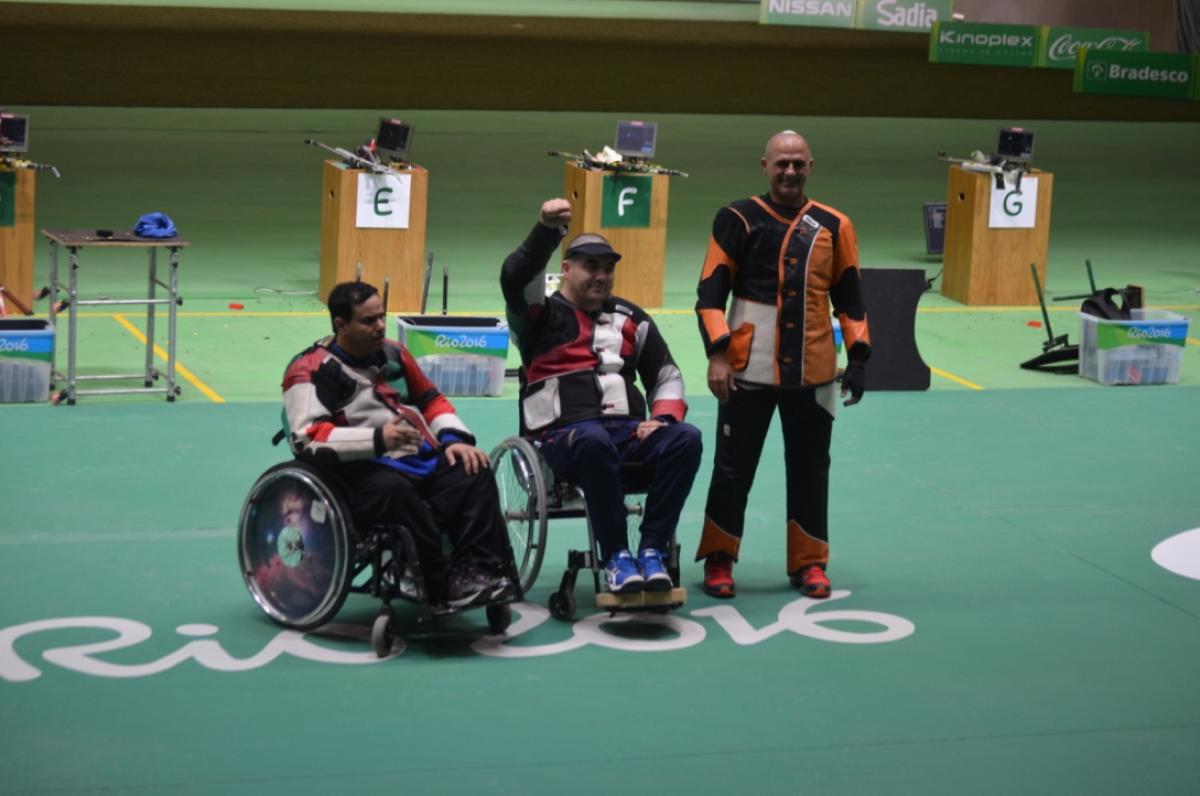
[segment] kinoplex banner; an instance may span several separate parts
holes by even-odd
[[[1077,53],[1074,77],[1074,92],[1079,93],[1154,97],[1176,99],[1188,99],[1194,97],[1198,57],[1181,53],[1133,52],[1081,48]]]
[[[760,0],[760,23],[767,24],[821,26],[924,33],[930,30],[934,21],[950,19],[954,0]]]
[[[1040,31],[1041,37],[1037,61],[1038,66],[1051,68],[1074,69],[1077,52],[1083,48],[1099,50],[1135,51],[1142,52],[1149,51],[1149,32],[1139,31],[1043,26]]]
[[[1029,67],[1036,66],[1038,52],[1039,30],[1037,26],[1025,25],[971,23],[939,20],[933,23],[930,37],[929,62]]]

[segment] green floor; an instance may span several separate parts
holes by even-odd
[[[1198,393],[1200,289],[1196,125],[1037,123],[1039,161],[1056,175],[1049,283],[1051,294],[1082,292],[1089,257],[1102,285],[1145,284],[1153,305],[1175,307],[1194,322],[1179,387],[1103,388],[1078,378],[1024,372],[1015,364],[1041,350],[1037,308],[965,308],[932,292],[922,299],[916,335],[925,361],[939,370],[928,393],[872,393],[836,421],[831,509],[835,601],[807,606],[787,585],[782,568],[783,453],[773,432],[753,492],[737,600],[721,605],[700,593],[696,565],[683,570],[691,598],[671,624],[541,621],[566,549],[584,536],[578,521],[554,525],[547,564],[511,641],[483,640],[482,617],[471,613],[430,629],[403,615],[403,654],[375,664],[362,636],[376,606],[356,597],[344,608],[337,631],[295,640],[267,622],[248,597],[237,571],[233,526],[254,477],[282,456],[268,441],[278,424],[280,372],[288,356],[328,328],[316,300],[320,153],[299,143],[307,136],[352,146],[368,133],[378,112],[244,112],[34,108],[34,158],[59,165],[63,180],[38,175],[38,226],[125,226],[148,210],[166,210],[195,245],[183,254],[179,360],[224,403],[218,405],[187,380],[179,404],[139,397],[83,399],[74,407],[0,405],[0,793],[606,792],[645,787],[668,793],[1197,793],[1195,750],[1200,743],[1200,581],[1169,572],[1150,558],[1159,542],[1200,526]],[[783,126],[808,131],[818,162],[811,193],[855,219],[866,267],[927,267],[918,212],[946,190],[937,152],[988,148],[999,122],[661,116],[660,160],[693,174],[672,184],[665,307],[655,314],[684,370],[691,413],[709,452],[679,528],[685,551],[697,544],[715,419],[689,306],[712,212],[727,200],[761,190],[760,143]],[[561,191],[561,167],[544,150],[603,145],[617,116],[406,112],[417,126],[414,158],[432,170],[429,246],[451,269],[451,311],[495,313],[498,263],[532,223],[540,200]],[[85,373],[137,366],[139,343],[108,311],[80,319],[80,360]],[[89,297],[141,292],[140,260],[87,251],[80,284]],[[512,430],[510,398],[457,400],[461,414],[489,448]],[[1059,302],[1054,331],[1077,337],[1074,302]],[[38,244],[38,280],[45,281],[46,249]]]
[[[695,565],[684,567],[691,599],[674,626],[540,622],[507,643],[509,660],[478,651],[483,617],[465,614],[432,631],[403,619],[404,654],[379,664],[345,665],[282,655],[221,672],[213,649],[189,655],[176,628],[198,623],[236,659],[261,655],[278,632],[256,610],[237,577],[232,526],[248,483],[279,455],[265,441],[277,418],[269,403],[6,409],[6,451],[20,451],[20,467],[6,466],[5,530],[0,537],[0,673],[12,676],[15,656],[36,669],[36,679],[2,682],[0,792],[262,793],[267,792],[611,792],[614,782],[659,780],[665,792],[1008,793],[1194,793],[1200,782],[1193,760],[1200,733],[1195,661],[1200,654],[1200,583],[1161,570],[1148,555],[1158,541],[1197,525],[1197,426],[1145,421],[1195,412],[1191,388],[1133,390],[1047,390],[875,395],[837,421],[832,511],[834,584],[849,594],[776,624],[798,597],[783,578],[781,451],[773,434],[754,494],[736,601],[721,605],[699,593]],[[90,653],[110,667],[97,676],[79,646],[112,640],[115,631],[87,627],[78,616],[144,623],[150,637],[124,648]],[[511,410],[504,402],[470,398],[460,408],[489,444],[497,442]],[[554,526],[546,571],[529,600],[543,606],[568,543],[578,543],[583,529],[566,520]],[[690,497],[679,533],[685,549],[697,541],[704,491]],[[313,638],[320,647],[370,660],[360,629],[358,639]],[[370,600],[354,598],[339,618],[364,629],[375,612]],[[713,399],[696,397],[692,416],[711,443]],[[16,624],[63,619],[60,625],[12,637]],[[531,606],[520,613],[528,623],[545,617]]]

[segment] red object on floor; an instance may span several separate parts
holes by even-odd
[[[1040,321],[1032,320],[1026,322],[1026,325],[1032,328],[1041,328],[1042,324]]]
[[[244,309],[244,305],[241,303],[230,303],[228,308],[235,310],[240,310]]]

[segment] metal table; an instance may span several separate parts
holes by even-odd
[[[175,381],[176,308],[183,302],[178,293],[179,250],[189,245],[188,241],[180,237],[160,239],[139,237],[128,231],[114,231],[111,236],[99,236],[97,230],[59,229],[43,229],[42,234],[50,241],[50,323],[54,323],[60,308],[60,290],[66,290],[65,304],[68,317],[67,370],[65,376],[57,370],[56,351],[51,355],[51,390],[55,387],[55,379],[65,379],[66,388],[55,396],[55,404],[65,399],[70,406],[75,404],[77,396],[138,393],[165,394],[167,401],[174,401],[180,390]],[[146,340],[145,367],[142,372],[123,374],[77,375],[76,368],[77,311],[80,306],[130,306],[146,305]],[[78,293],[79,250],[87,247],[142,249],[148,250],[148,289],[146,298],[79,300]],[[164,304],[168,307],[167,362],[165,375],[154,366],[155,326],[155,308]],[[145,387],[89,389],[77,389],[77,382],[125,380],[142,378]],[[67,248],[70,271],[67,285],[61,285],[58,279],[58,255],[60,246]],[[167,248],[170,260],[168,281],[164,283],[157,276],[157,251]],[[153,387],[153,382],[165,376],[164,387]],[[157,289],[165,289],[165,296],[160,298]]]

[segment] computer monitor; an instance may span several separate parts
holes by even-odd
[[[634,158],[648,158],[653,157],[655,150],[657,123],[637,121],[620,121],[617,125],[615,149],[622,156]]]
[[[396,119],[381,117],[375,141],[375,151],[379,155],[402,161],[406,160],[412,137],[412,125]]]
[[[0,152],[7,153],[19,153],[26,152],[28,148],[29,116],[7,113],[0,113]]]
[[[1017,161],[1028,164],[1032,164],[1034,149],[1034,131],[1016,127],[1011,128],[1002,128],[999,132],[999,138],[996,152],[997,156],[1010,161]]]

